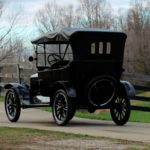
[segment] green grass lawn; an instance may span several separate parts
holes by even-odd
[[[139,101],[138,100],[138,105],[141,106],[150,107],[150,100],[149,98],[149,102]],[[150,97],[150,92],[143,92],[137,95],[138,96]]]
[[[93,113],[91,114],[86,111],[77,111],[75,115],[78,117],[83,118],[97,119],[104,120],[112,120],[111,117],[110,113],[109,111],[98,113],[100,114],[95,113],[97,114]],[[136,111],[132,110],[131,113],[129,121],[134,122],[150,123],[150,112],[146,112]]]
[[[0,102],[3,102],[4,100],[4,96],[0,96]]]
[[[0,127],[0,137],[11,137],[15,139],[19,140],[21,136],[25,136],[29,137],[30,135],[35,136],[33,135],[38,136],[42,136],[42,135],[46,136],[50,136],[54,137],[54,139],[58,137],[60,138],[67,139],[71,139],[69,138],[75,139],[73,138],[86,139],[102,139],[101,137],[99,138],[91,136],[86,135],[74,134],[70,133],[70,134],[64,132],[48,131],[36,129],[26,128],[18,128],[4,127]]]

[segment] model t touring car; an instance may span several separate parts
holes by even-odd
[[[31,42],[35,45],[35,57],[29,57],[30,62],[35,60],[37,69],[37,73],[31,76],[30,85],[17,83],[11,83],[6,85],[4,89],[8,89],[5,99],[5,108],[8,119],[12,122],[15,122],[19,119],[21,108],[42,107],[42,106],[51,107],[54,120],[59,125],[66,125],[73,117],[77,109],[86,109],[91,113],[98,109],[110,109],[110,113],[113,120],[117,125],[123,125],[128,121],[130,114],[130,98],[134,93],[134,88],[128,81],[120,81],[123,70],[122,66],[123,64],[123,57],[126,38],[126,34],[119,32],[96,29],[74,29],[71,28],[67,29],[63,29],[58,32],[49,32]]]

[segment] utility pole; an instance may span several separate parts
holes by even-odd
[[[21,73],[20,70],[21,72],[19,64],[17,64],[17,72],[18,82],[21,83]]]

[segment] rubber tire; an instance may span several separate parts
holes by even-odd
[[[130,116],[131,110],[130,102],[129,98],[125,97],[118,96],[112,103],[111,106],[110,111],[112,119],[116,124],[121,126],[125,125],[128,121]],[[122,103],[123,101],[122,105],[121,103],[118,104],[118,108],[117,107],[117,101],[119,102],[121,102],[121,98],[123,100]],[[122,118],[121,115],[120,115],[120,119],[119,116],[119,111],[121,112],[120,114],[122,114]],[[123,115],[123,110],[124,110],[124,114]],[[117,112],[117,108],[118,110]]]
[[[13,122],[17,122],[20,116],[21,110],[19,97],[15,89],[9,89],[6,94],[5,99],[5,110],[7,117],[9,120],[9,121]],[[8,104],[10,102],[8,100],[12,101],[11,102],[11,104],[10,103],[9,105],[13,105],[12,106],[15,107],[15,111],[16,110],[14,115],[13,116],[11,115],[9,110],[8,109]],[[10,94],[14,96],[14,99],[7,99],[9,98]],[[16,106],[14,106],[15,104]],[[9,106],[10,108],[11,106]]]
[[[70,116],[69,121],[72,120],[76,112],[76,107],[74,106],[73,105],[72,110]]]
[[[113,84],[115,88],[115,92],[117,88],[117,83],[116,79],[112,76],[106,74],[102,74],[104,75],[94,77],[90,82],[89,82],[87,87],[88,87],[86,91],[88,91],[85,93],[88,93],[88,98],[90,105],[91,103],[93,107],[94,106],[96,105],[92,103],[94,102],[90,102],[90,95],[89,95],[91,87],[93,86],[91,85],[94,85],[97,81],[102,80],[110,80]],[[103,106],[104,106],[110,103],[111,101],[111,100],[105,104],[101,104],[100,107]],[[116,91],[114,94],[114,98],[116,94],[115,95]],[[97,105],[96,106],[97,108]]]
[[[57,125],[62,126],[68,125],[66,124],[73,118],[75,111],[74,107],[70,99],[67,95],[65,91],[66,90],[60,89],[56,91],[53,98],[52,110],[52,114],[55,121]],[[66,112],[65,115],[62,120],[60,120],[62,119],[58,117],[57,113],[56,104],[58,105],[60,104],[57,104],[58,100],[59,100],[61,104],[60,105],[64,102],[65,99]],[[64,106],[63,108],[62,106],[61,111],[63,110],[63,114],[64,112]],[[61,99],[58,98],[61,97]],[[59,109],[61,106],[58,108]]]

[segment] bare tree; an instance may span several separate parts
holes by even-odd
[[[23,62],[24,60],[24,55],[25,47],[22,39],[20,38],[16,38],[13,43],[12,48],[14,51],[15,49],[14,58],[15,59],[17,63]]]
[[[12,42],[13,42],[12,40],[11,33],[16,22],[18,15],[17,13],[16,15],[15,15],[11,18],[10,25],[8,29],[2,28],[0,28],[0,30],[2,34],[0,36],[0,62],[7,58],[7,57],[11,56],[16,52],[15,50]],[[4,5],[3,4],[1,0],[0,3],[0,17],[2,16],[3,10]]]
[[[2,61],[6,63],[9,62],[9,63],[13,62],[18,63],[23,62],[24,58],[24,52],[25,48],[23,42],[23,40],[17,37],[14,40],[14,37],[12,41],[12,38],[9,38],[9,39],[2,49],[4,49],[1,52],[0,62]]]
[[[48,31],[55,30],[57,28],[58,24],[58,20],[55,18],[57,18],[59,14],[58,13],[58,7],[55,2],[51,3],[48,3],[41,9],[37,12],[36,16],[35,20],[36,18],[36,24],[38,28],[39,32],[44,33]]]
[[[109,4],[108,4],[106,0],[79,0],[79,6],[78,8],[74,8],[72,5],[64,6],[59,5],[55,2],[51,3],[47,3],[42,9],[38,11],[35,18],[36,18],[36,24],[40,33],[44,33],[48,31],[51,31],[65,27],[89,27],[94,28],[92,27],[103,28],[111,28],[113,23],[113,17],[111,12],[111,8]]]
[[[72,27],[74,24],[75,17],[74,12],[74,7],[72,5],[68,5],[68,6],[61,7],[60,10],[60,14],[63,14],[59,16],[61,17],[59,18],[60,20],[59,24],[60,22],[60,27]]]
[[[95,27],[100,28],[111,28],[113,23],[113,19],[111,11],[111,7],[109,3],[105,0],[79,0],[80,4],[81,4],[78,10],[79,10],[80,15],[80,19],[79,19],[81,26],[85,27],[89,27],[91,28]]]
[[[37,12],[35,19],[36,24],[38,29],[40,33],[44,33],[48,31],[51,31],[59,29],[65,27],[71,27],[74,21],[74,11],[73,6],[69,5],[70,6],[61,6],[59,5],[54,1],[50,3],[48,3],[41,9]]]
[[[1,0],[0,2],[0,17],[2,14],[3,8],[3,4]]]
[[[130,72],[131,71],[139,73],[150,74],[150,43],[150,5],[148,5],[148,0],[142,0],[144,1],[139,0],[135,0],[131,5],[130,9],[128,10],[128,14],[126,18],[126,25],[124,24],[123,30],[125,30],[127,32],[128,36],[128,40],[127,40],[125,60],[126,60],[126,68],[128,68]]]

